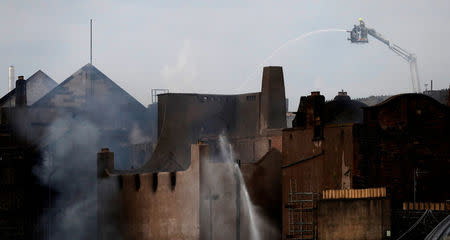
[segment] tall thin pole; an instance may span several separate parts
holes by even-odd
[[[92,19],[90,19],[90,64],[92,64]]]

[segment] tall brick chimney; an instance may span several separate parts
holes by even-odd
[[[325,97],[319,94],[321,93],[317,91],[315,92],[311,92],[311,94],[308,98],[306,118],[306,124],[308,129],[310,127],[314,129],[314,139],[322,139],[323,137],[323,128],[324,124],[323,121],[324,115]]]
[[[282,67],[276,66],[270,66],[268,67],[264,67],[263,72],[262,84],[260,113],[261,131],[267,129],[286,128],[286,105],[285,90],[283,74]]]
[[[311,95],[307,96],[308,97],[303,96],[301,97],[299,107],[295,117],[293,121],[293,127],[314,128],[314,139],[319,140],[323,138],[323,128],[324,124],[323,122],[325,101],[325,97],[318,92],[311,92]]]
[[[16,91],[15,106],[18,107],[22,107],[27,105],[26,83],[26,81],[23,76],[19,76],[17,81],[16,82]]]

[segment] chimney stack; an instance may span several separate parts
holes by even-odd
[[[263,67],[263,74],[261,96],[260,124],[260,131],[268,129],[286,128],[286,105],[285,90],[283,72],[282,67],[276,66]]]
[[[318,92],[318,91],[316,92],[311,92],[311,95],[307,97],[308,101],[306,108],[306,127],[308,128],[310,127],[314,129],[314,135],[313,140],[319,140],[323,139],[323,130],[324,124],[323,120],[324,112],[325,101],[325,97]]]
[[[323,128],[324,124],[323,119],[324,114],[325,98],[319,91],[314,91],[308,96],[301,96],[299,107],[296,116],[293,121],[293,127],[300,127],[304,128],[313,129],[314,133],[313,140],[319,140],[323,139]]]
[[[12,90],[13,88],[13,83],[15,78],[14,73],[14,68],[15,67],[11,66],[10,65],[9,69],[8,73],[9,71],[8,86],[8,92]]]
[[[22,107],[27,105],[26,83],[26,81],[23,76],[19,76],[17,81],[16,82],[16,91],[15,106],[18,107]]]

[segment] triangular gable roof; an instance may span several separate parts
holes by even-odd
[[[55,81],[41,70],[39,70],[29,77],[26,81],[27,86],[31,85],[38,81],[40,81],[43,86],[48,89],[51,89],[58,85],[56,81]],[[14,88],[4,96],[0,99],[0,105],[1,105],[9,100],[14,96],[15,96],[16,90],[15,88]],[[29,91],[27,89],[27,95]]]
[[[40,80],[49,87],[54,87],[58,85],[58,83],[41,70],[39,70],[36,72],[31,76],[27,79],[27,83],[28,81],[29,83],[35,81]]]
[[[104,103],[127,105],[136,110],[143,111],[147,110],[144,106],[94,66],[91,64],[87,64],[81,68],[44,96],[34,104],[31,106],[36,107],[82,107],[90,99]]]

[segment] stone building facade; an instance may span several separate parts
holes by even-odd
[[[184,94],[171,93],[158,95],[158,142],[152,156],[144,166],[138,169],[124,171],[113,169],[106,170],[106,178],[99,181],[105,183],[118,181],[123,188],[102,188],[101,182],[99,195],[107,196],[111,192],[118,193],[121,202],[114,206],[122,208],[119,223],[126,239],[175,239],[209,239],[212,235],[221,239],[248,239],[250,226],[245,207],[241,206],[241,191],[235,190],[239,186],[235,177],[229,175],[228,166],[220,156],[223,154],[221,139],[226,138],[233,153],[228,159],[232,164],[239,163],[245,185],[248,190],[250,200],[260,209],[260,214],[274,229],[265,228],[267,238],[279,236],[281,212],[280,206],[281,172],[280,168],[281,154],[281,130],[286,127],[286,106],[283,75],[281,67],[264,67],[262,86],[261,92],[235,95]],[[224,182],[220,185],[224,189],[216,189],[211,183],[216,174],[223,177]],[[100,239],[107,239],[108,231],[100,228]],[[219,211],[225,213],[214,217],[209,213]],[[208,149],[204,156],[200,151],[205,145]],[[99,172],[105,167],[100,163]]]

